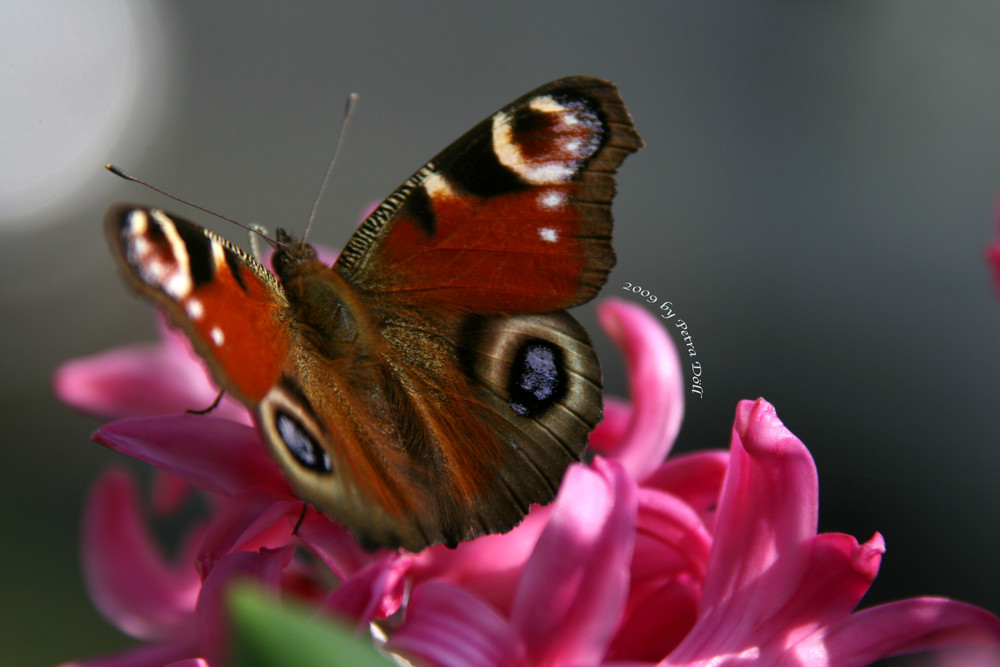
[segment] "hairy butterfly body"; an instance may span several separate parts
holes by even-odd
[[[105,218],[106,235],[125,276],[136,290],[165,308],[174,324],[185,330],[222,388],[253,409],[264,442],[300,497],[347,526],[364,545],[420,549],[435,542],[450,544],[517,526],[532,504],[551,501],[567,466],[581,457],[589,433],[601,417],[601,370],[586,332],[564,309],[585,303],[598,292],[613,264],[610,205],[615,191],[614,171],[642,143],[613,84],[590,77],[557,80],[525,95],[470,130],[399,187],[359,226],[332,267],[320,262],[312,248],[280,231],[273,258],[274,275],[245,253],[208,230],[155,209],[126,205],[112,206]]]

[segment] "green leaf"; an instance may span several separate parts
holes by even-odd
[[[231,664],[237,667],[284,667],[288,665],[299,667],[385,667],[392,664],[374,649],[371,639],[366,635],[358,636],[348,627],[328,618],[317,617],[307,610],[285,603],[281,603],[254,586],[242,585],[231,588],[228,598],[228,607],[232,623]]]

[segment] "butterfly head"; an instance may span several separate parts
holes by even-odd
[[[283,284],[287,284],[303,271],[305,267],[313,266],[320,262],[314,248],[303,240],[294,239],[290,234],[280,227],[276,232],[276,240],[273,245],[275,250],[272,260],[273,269]]]

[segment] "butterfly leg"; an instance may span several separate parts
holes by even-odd
[[[292,531],[292,535],[298,535],[298,531],[304,520],[306,516],[309,505],[304,502],[302,508],[301,512]]]
[[[218,407],[220,403],[225,392],[225,390],[220,390],[220,391],[211,405],[204,409],[198,410],[192,409],[188,409],[185,411],[189,414],[193,414],[200,415],[206,414],[212,411]]]

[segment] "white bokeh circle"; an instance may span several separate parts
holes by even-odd
[[[168,80],[164,46],[168,40],[165,20],[149,2],[110,0],[47,0],[43,2],[0,2],[0,79],[3,83],[0,95],[0,225],[7,230],[37,227],[66,217],[60,210],[70,205],[86,181],[93,178],[110,153],[125,158],[128,151],[117,149],[122,138],[137,130],[135,119],[141,119],[142,131],[149,132],[160,120]]]

